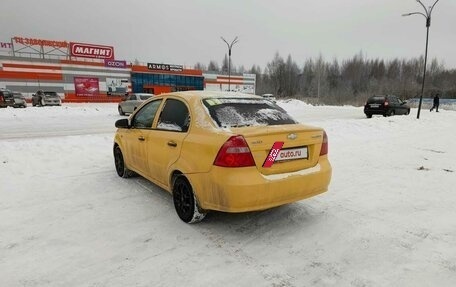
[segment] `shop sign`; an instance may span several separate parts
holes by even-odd
[[[127,65],[126,61],[113,60],[105,59],[105,65],[106,67],[121,68],[126,68],[127,66]]]
[[[0,48],[3,49],[10,49],[12,48],[12,44],[9,42],[0,42]]]
[[[183,66],[181,65],[162,64],[155,63],[148,63],[147,66],[149,70],[162,71],[172,71],[179,72],[183,71]]]
[[[30,46],[45,46],[57,48],[67,48],[68,46],[68,42],[64,41],[60,41],[46,40],[33,38],[17,37],[13,37],[13,41],[20,44]]]
[[[114,48],[111,46],[105,46],[88,44],[80,43],[70,42],[70,55],[76,57],[94,58],[105,59],[109,59],[113,60],[114,58]]]
[[[76,96],[98,96],[99,94],[99,80],[98,78],[86,77],[75,77],[74,79],[75,91]]]

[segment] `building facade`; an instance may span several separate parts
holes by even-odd
[[[246,93],[251,94],[255,94],[256,86],[256,76],[257,75],[253,74],[231,75],[222,74],[207,72],[203,73],[204,79],[204,89],[212,91],[233,91]]]
[[[204,90],[204,78],[201,70],[187,69],[180,65],[151,63],[147,63],[147,65],[132,65],[131,70],[131,74],[132,88],[133,92],[142,92],[151,93],[157,95],[163,93],[178,91],[195,90]]]
[[[5,88],[23,93],[28,99],[39,90],[57,92],[65,102],[116,102],[122,100],[127,93],[134,92],[152,93],[156,95],[169,92],[190,90],[237,91],[255,94],[255,75],[249,74],[227,76],[185,68],[181,65],[157,63],[133,64],[115,58],[114,47],[110,46],[62,41],[57,41],[17,37],[13,37],[10,42],[2,42],[0,53],[0,88]]]

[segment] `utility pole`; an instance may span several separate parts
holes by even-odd
[[[228,90],[231,91],[230,86],[231,68],[231,53],[233,45],[239,41],[237,35],[230,44],[222,37],[221,38],[227,45],[229,53],[228,74],[229,72],[228,85]]]
[[[436,0],[433,5],[426,8],[423,3],[419,0],[415,0],[424,8],[425,13],[419,12],[415,12],[403,14],[402,16],[421,15],[425,17],[426,19],[426,30],[427,28],[426,36],[425,57],[424,64],[424,68],[422,86],[421,93],[419,103],[417,115],[417,119],[419,119],[424,91],[426,72],[427,60],[428,48],[429,28],[431,24],[431,14],[434,7],[437,3],[440,0]]]

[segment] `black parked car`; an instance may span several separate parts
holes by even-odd
[[[13,93],[9,90],[5,89],[0,89],[0,108],[5,108],[9,106],[13,106],[15,102],[14,101]]]
[[[375,114],[386,116],[401,115],[408,115],[410,112],[410,106],[396,96],[390,95],[377,95],[369,98],[366,103],[364,107],[364,112],[369,119]]]

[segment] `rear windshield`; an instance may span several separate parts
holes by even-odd
[[[385,100],[385,96],[372,96],[374,97],[370,97],[367,102],[370,103],[383,103]]]
[[[276,125],[293,124],[297,123],[286,111],[270,101],[264,99],[250,98],[210,98],[202,100],[205,106],[206,106],[213,120],[217,123],[219,127],[238,127],[247,126],[270,125]]]
[[[45,90],[44,94],[50,96],[57,96],[57,93],[56,92],[46,91]]]
[[[3,90],[0,92],[2,92],[4,97],[7,98],[13,97],[13,95],[11,91],[7,90]]]
[[[139,96],[141,100],[146,100],[150,98],[152,96],[148,95],[141,95]]]

